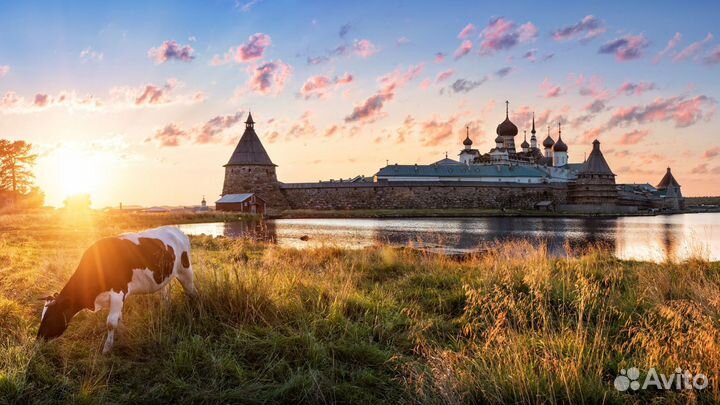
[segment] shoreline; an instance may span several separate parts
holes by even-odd
[[[265,219],[367,219],[428,218],[460,218],[464,217],[471,218],[497,217],[556,218],[610,218],[669,215],[700,213],[720,213],[720,208],[710,209],[705,208],[701,209],[686,208],[681,210],[667,210],[655,212],[621,213],[577,213],[550,211],[524,210],[476,209],[392,209],[370,210],[288,210],[278,213],[266,214]]]

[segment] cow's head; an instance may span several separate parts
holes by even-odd
[[[57,295],[57,293],[52,296],[44,297],[45,303],[41,317],[41,321],[38,333],[38,338],[53,339],[61,335],[66,329],[69,323],[68,314],[69,303],[65,297]]]

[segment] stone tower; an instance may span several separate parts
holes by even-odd
[[[684,207],[684,200],[681,191],[681,187],[672,174],[670,167],[668,167],[666,173],[656,187],[657,189],[664,198],[664,202],[667,208],[679,209]]]
[[[225,175],[222,195],[231,194],[254,193],[265,201],[268,209],[279,211],[289,208],[287,200],[281,190],[276,174],[276,166],[270,159],[254,129],[254,122],[249,112],[246,122],[246,128],[227,164],[225,164]]]
[[[573,202],[577,204],[582,204],[595,205],[596,207],[609,206],[614,206],[617,201],[617,191],[615,179],[615,175],[611,170],[600,149],[600,143],[597,139],[593,141],[593,148],[587,160],[583,165],[577,176],[575,183],[570,188],[570,197]]]

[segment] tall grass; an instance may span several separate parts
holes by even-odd
[[[720,343],[720,264],[694,259],[676,264],[620,261],[598,247],[571,258],[552,258],[544,248],[527,243],[508,243],[489,246],[487,252],[457,260],[446,256],[381,246],[358,250],[331,248],[296,250],[258,243],[207,237],[193,237],[193,263],[199,295],[194,299],[187,298],[178,284],[172,284],[171,300],[164,302],[158,295],[133,297],[127,301],[123,323],[112,355],[99,354],[105,332],[105,313],[80,313],[62,338],[44,344],[34,341],[42,303],[35,298],[59,290],[72,272],[83,249],[96,237],[116,231],[122,224],[71,230],[58,223],[54,231],[8,231],[0,235],[0,403],[380,403],[508,403],[531,404],[594,403],[714,403],[719,399]],[[621,394],[611,385],[621,369],[631,367],[670,373],[677,367],[707,374],[711,383],[706,391],[641,391]]]

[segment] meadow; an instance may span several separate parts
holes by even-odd
[[[427,404],[485,403],[550,404],[577,403],[635,404],[652,403],[716,403],[720,397],[720,263],[695,258],[682,262],[649,263],[617,260],[599,246],[566,258],[551,258],[543,248],[526,243],[498,244],[483,253],[461,259],[384,246],[355,250],[326,247],[299,251],[267,244],[223,238],[192,237],[192,262],[200,295],[192,300],[175,283],[169,302],[156,295],[130,297],[112,355],[100,354],[105,335],[105,313],[80,312],[62,338],[46,343],[35,341],[42,303],[38,298],[59,290],[72,273],[84,249],[97,238],[171,222],[195,221],[190,217],[93,214],[81,215],[45,213],[0,215],[0,404],[101,403],[158,404],[270,403]],[[704,390],[646,390],[618,392],[612,383],[621,370],[632,367],[645,371],[653,367],[669,376],[678,367],[708,374],[709,386]]]

